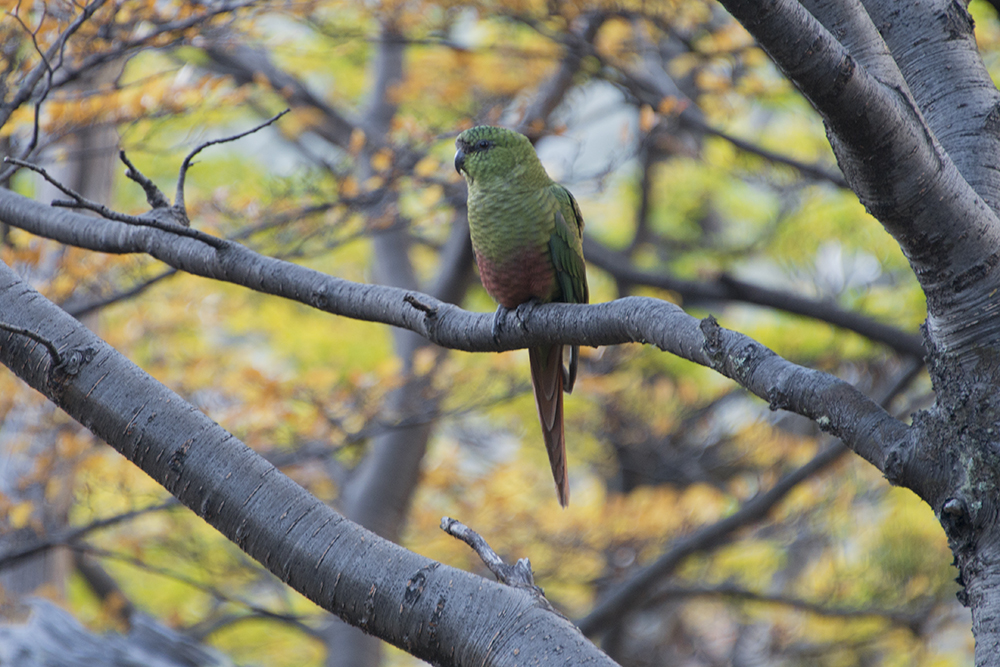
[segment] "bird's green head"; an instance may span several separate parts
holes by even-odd
[[[466,179],[470,186],[487,187],[491,185],[517,185],[534,186],[550,182],[528,138],[518,132],[504,128],[491,126],[477,126],[464,131],[457,137],[456,144],[455,167]]]

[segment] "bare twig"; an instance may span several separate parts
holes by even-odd
[[[206,584],[190,576],[168,568],[155,566],[137,557],[98,548],[82,542],[74,542],[67,545],[76,551],[96,557],[116,560],[133,566],[150,573],[168,578],[208,594],[218,600],[241,605],[260,617],[295,623],[302,622],[303,617],[295,614],[285,614],[269,610],[254,603],[248,599],[228,593],[220,588]]]
[[[227,242],[225,240],[188,227],[181,220],[187,221],[186,214],[170,204],[154,184],[131,164],[122,151],[120,155],[129,168],[125,175],[142,185],[147,194],[147,199],[154,208],[149,212],[140,216],[129,215],[117,212],[104,205],[84,197],[55,179],[43,168],[16,158],[5,157],[4,161],[36,172],[69,197],[72,201],[64,200],[55,200],[50,204],[55,207],[78,208],[92,211],[104,218],[133,225],[150,227],[201,241],[216,249],[224,247]]]
[[[408,294],[403,298],[406,302],[418,310],[425,313],[429,317],[434,317],[438,314],[436,309],[421,302],[415,294]]]
[[[477,554],[490,571],[495,575],[498,581],[510,586],[522,588],[528,588],[541,594],[541,590],[534,583],[529,559],[521,558],[512,566],[506,564],[481,536],[470,528],[458,521],[447,517],[443,517],[440,526],[443,531],[467,543]]]
[[[272,124],[291,111],[287,108],[269,119],[246,131],[233,135],[204,142],[198,146],[186,156],[180,168],[175,198],[175,205],[185,210],[184,188],[186,176],[188,170],[192,164],[193,158],[204,149],[210,146],[234,141],[254,133]]]
[[[112,526],[132,519],[147,513],[165,510],[180,506],[176,499],[171,499],[159,504],[94,521],[84,526],[67,530],[55,535],[40,539],[36,542],[27,546],[0,554],[0,570],[11,567],[25,559],[53,548],[72,544],[93,531]]]
[[[76,62],[74,67],[63,66],[54,79],[54,87],[60,87],[78,79],[94,67],[117,60],[146,47],[152,43],[156,43],[159,49],[166,50],[185,43],[184,33],[192,33],[190,29],[205,23],[220,15],[234,13],[259,3],[259,0],[249,0],[245,2],[215,5],[212,9],[202,4],[205,13],[188,16],[182,19],[154,24],[148,32],[140,31],[134,39],[126,39],[116,42],[115,48],[85,56]],[[168,41],[161,41],[157,38],[172,34]],[[201,31],[194,31],[202,38]]]
[[[62,183],[49,174],[46,169],[42,167],[17,158],[5,157],[4,162],[28,169],[40,175],[48,182],[65,194],[73,199],[73,202],[67,202],[63,200],[54,200],[51,205],[73,208],[83,208],[97,212],[104,217],[109,217],[104,213],[114,213],[102,205],[91,202],[75,191]],[[98,210],[93,207],[95,206],[104,210]]]
[[[40,49],[41,61],[25,78],[17,92],[8,103],[0,102],[0,127],[6,124],[12,113],[34,95],[36,98],[32,138],[22,152],[22,157],[27,157],[38,143],[41,105],[53,88],[53,74],[62,66],[65,43],[107,0],[95,0],[91,3],[83,7],[80,14],[59,36],[49,49],[43,54]],[[0,182],[5,181],[15,171],[13,166],[0,173]],[[40,94],[35,95],[36,88],[44,75],[48,80]],[[29,31],[37,49],[38,47],[34,32]],[[54,66],[50,63],[58,53],[58,61]]]
[[[146,194],[147,202],[152,209],[167,208],[171,206],[170,202],[160,189],[153,182],[134,166],[134,164],[128,159],[124,150],[120,150],[119,155],[120,159],[127,167],[125,174],[129,179],[139,184],[143,189]]]
[[[170,268],[129,288],[90,302],[72,306],[63,306],[68,313],[78,319],[112,304],[128,299],[141,293],[153,285],[178,273],[176,269]]]
[[[41,60],[41,64],[45,66],[45,71],[51,73],[53,68],[50,66],[49,60],[38,41],[37,37],[38,33],[48,16],[48,6],[43,3],[41,14],[38,20],[38,27],[33,30],[26,24],[19,14],[21,0],[19,0],[13,11],[6,13],[19,23],[24,32],[30,36],[33,45]]]
[[[48,350],[56,365],[60,365],[62,362],[61,354],[54,344],[40,335],[30,330],[3,323],[0,323],[0,329],[16,334],[24,336],[42,345]]]

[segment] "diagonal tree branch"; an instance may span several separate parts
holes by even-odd
[[[250,83],[261,75],[274,90],[278,92],[292,108],[307,107],[321,112],[323,121],[312,128],[327,141],[345,150],[350,146],[352,134],[356,125],[342,113],[316,95],[299,79],[276,66],[265,49],[236,43],[237,39],[225,33],[210,35],[211,42],[204,50],[211,60],[209,66],[216,72],[231,76],[240,84]]]
[[[835,153],[849,183],[867,209],[894,236],[908,258],[928,299],[928,335],[937,350],[973,364],[977,347],[1000,340],[1000,318],[983,316],[995,309],[988,296],[1000,287],[1000,270],[996,248],[1000,247],[1000,220],[969,185],[935,138],[907,89],[882,82],[857,61],[840,42],[795,0],[723,0],[722,4],[741,22],[823,117]]]
[[[784,595],[757,592],[732,584],[727,583],[715,586],[692,586],[670,585],[660,588],[651,602],[682,598],[699,597],[727,597],[786,606],[820,616],[846,618],[882,618],[894,624],[904,626],[916,635],[920,635],[920,628],[928,619],[934,608],[934,603],[927,604],[912,611],[904,611],[871,607],[857,607],[835,606]]]
[[[602,12],[595,12],[585,17],[583,27],[578,32],[567,31],[564,42],[564,54],[557,70],[550,79],[543,84],[530,105],[525,111],[523,118],[516,129],[529,137],[534,141],[539,138],[544,130],[550,116],[562,101],[572,85],[574,78],[579,71],[584,57],[593,50],[593,41],[604,22],[608,19],[608,15]]]
[[[572,664],[615,665],[565,619],[541,606],[529,592],[502,585],[432,561],[378,537],[347,520],[300,487],[198,410],[134,365],[89,330],[31,288],[4,264],[0,264],[0,311],[14,328],[36,331],[57,344],[64,356],[83,356],[88,360],[70,371],[56,372],[49,354],[41,345],[24,345],[15,334],[0,335],[0,362],[116,449],[285,583],[341,618],[432,663],[461,665]],[[508,612],[497,617],[498,607]]]
[[[172,499],[166,502],[100,519],[85,525],[64,530],[56,534],[44,537],[33,543],[8,552],[0,553],[0,570],[11,567],[26,559],[55,547],[73,544],[92,532],[128,521],[151,512],[167,510],[177,506],[177,502]]]
[[[891,0],[855,0],[880,28],[881,36],[899,67],[911,93],[934,135],[968,183],[989,205],[994,212],[1000,211],[1000,110],[1000,94],[983,62],[973,30],[973,21],[964,3],[921,0],[902,4]]]
[[[734,532],[765,517],[773,507],[801,482],[837,461],[847,450],[839,443],[835,443],[816,455],[812,460],[779,480],[772,488],[748,501],[731,515],[678,541],[665,553],[599,602],[577,625],[588,636],[600,634],[612,623],[620,619],[623,613],[647,600],[658,582],[672,573],[682,561],[692,554],[714,548],[728,542]]]
[[[712,126],[697,114],[692,113],[690,107],[685,109],[680,113],[678,118],[683,125],[706,135],[714,136],[723,139],[742,151],[762,158],[772,163],[788,166],[800,172],[803,176],[817,180],[826,181],[840,188],[849,188],[848,184],[841,174],[820,164],[808,163],[775,152]]]
[[[712,317],[699,321],[673,304],[649,298],[631,297],[592,306],[553,304],[535,309],[522,327],[510,327],[494,340],[491,315],[471,313],[427,295],[394,287],[358,284],[256,253],[237,243],[225,241],[216,249],[199,242],[148,227],[137,227],[55,210],[11,192],[0,189],[0,221],[64,243],[103,252],[149,254],[181,270],[294,300],[330,313],[409,329],[443,347],[468,351],[498,351],[556,342],[594,346],[638,342],[646,343],[718,371],[767,401],[773,409],[785,409],[811,418],[883,472],[893,483],[905,485],[922,496],[932,481],[915,465],[918,443],[913,440],[910,429],[850,385],[830,375],[793,364],[747,336],[720,328]]]

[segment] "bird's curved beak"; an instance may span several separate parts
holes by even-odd
[[[460,147],[455,154],[454,163],[456,169],[460,174],[463,170],[464,164],[465,162],[466,154]]]

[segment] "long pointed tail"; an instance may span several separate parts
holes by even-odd
[[[566,507],[569,501],[569,488],[565,444],[563,412],[563,345],[529,348],[529,356],[533,389],[545,443],[561,506]]]

